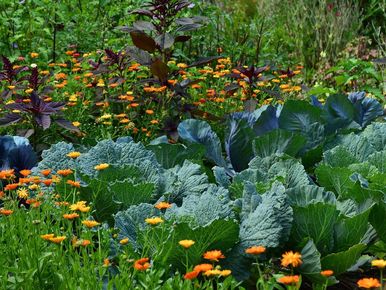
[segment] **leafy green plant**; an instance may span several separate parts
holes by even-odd
[[[66,155],[75,150],[72,144],[59,143],[42,152],[42,159],[35,171],[50,169],[56,172],[62,169],[71,168],[76,170],[76,176],[84,182],[80,189],[82,198],[95,204],[96,209],[95,216],[98,220],[107,221],[111,224],[113,220],[113,214],[130,206],[142,203],[156,202],[161,196],[166,200],[180,204],[183,198],[189,194],[198,195],[204,191],[208,184],[208,179],[201,171],[200,166],[187,161],[168,169],[163,169],[159,164],[153,152],[146,150],[144,146],[131,140],[120,139],[115,142],[108,140],[102,141],[84,153],[74,161]],[[109,168],[99,171],[95,167],[100,164],[108,164]]]
[[[311,95],[324,95],[325,93],[341,91],[353,92],[358,91],[364,91],[373,96],[379,100],[383,100],[385,90],[383,81],[385,72],[381,65],[377,69],[376,62],[362,60],[358,59],[350,58],[340,60],[337,64],[325,72],[324,79],[320,84],[312,88],[308,93]]]
[[[296,157],[302,157],[308,167],[313,165],[320,157],[322,146],[326,139],[339,131],[348,128],[362,129],[375,119],[383,115],[382,107],[375,99],[365,98],[363,92],[347,96],[343,95],[334,95],[329,97],[324,106],[314,98],[313,102],[314,106],[305,101],[291,100],[286,102],[283,107],[265,106],[251,113],[247,112],[230,114],[225,141],[225,151],[229,159],[231,167],[223,158],[221,142],[217,135],[206,122],[192,119],[183,121],[177,128],[181,139],[188,143],[197,143],[205,146],[207,159],[218,166],[227,168],[228,173],[232,175],[232,168],[237,172],[247,168],[250,161],[254,156],[266,156],[273,153],[289,153]]]

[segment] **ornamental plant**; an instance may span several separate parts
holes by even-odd
[[[164,129],[170,133],[175,133],[175,123],[178,124],[182,114],[194,112],[195,106],[188,102],[183,101],[191,98],[187,92],[187,88],[197,82],[187,79],[179,82],[174,79],[181,73],[180,68],[172,70],[168,65],[173,55],[173,49],[176,44],[188,41],[191,37],[184,34],[186,32],[198,29],[202,26],[205,18],[201,17],[180,17],[182,11],[186,8],[194,6],[190,1],[182,0],[154,0],[145,3],[141,9],[136,9],[130,13],[151,19],[148,21],[138,20],[130,27],[119,27],[122,31],[129,32],[133,43],[135,47],[130,47],[126,50],[132,58],[139,63],[148,67],[151,74],[151,78],[141,81],[147,86],[157,85],[160,88],[152,88],[152,90],[147,90],[155,103],[162,109],[166,121]],[[189,65],[185,65],[183,68],[196,66],[205,64],[218,58],[217,56],[202,59]]]
[[[0,99],[4,113],[0,119],[0,126],[8,126],[18,123],[23,123],[22,127],[15,131],[17,134],[27,137],[33,136],[31,144],[37,149],[39,142],[44,142],[44,134],[40,129],[46,130],[50,128],[51,124],[54,123],[63,128],[75,132],[80,132],[78,128],[74,126],[71,122],[64,118],[63,110],[65,106],[65,102],[58,102],[52,101],[52,97],[48,97],[53,91],[52,87],[46,84],[48,76],[40,77],[36,65],[31,68],[26,67],[14,68],[18,66],[12,64],[6,57],[3,57],[3,70],[0,74],[0,79],[9,83],[8,87],[9,91],[4,91],[2,95],[3,99]],[[29,71],[29,75],[23,75],[19,76],[20,72]],[[24,94],[19,93],[20,89],[24,89]],[[13,91],[16,87],[19,91]]]

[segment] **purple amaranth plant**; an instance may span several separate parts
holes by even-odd
[[[4,106],[5,109],[11,110],[11,113],[9,113],[0,119],[0,126],[7,126],[14,123],[17,123],[24,120],[31,121],[31,119],[36,122],[37,125],[41,127],[45,130],[49,128],[53,121],[60,126],[66,129],[74,131],[79,131],[79,129],[71,124],[72,123],[62,117],[63,113],[61,110],[65,105],[65,102],[47,102],[38,96],[37,92],[31,92],[28,103],[20,99],[13,103]]]

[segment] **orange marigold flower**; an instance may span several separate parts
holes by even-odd
[[[66,239],[66,236],[59,236],[55,237],[49,238],[49,242],[50,241],[54,243],[59,244]]]
[[[251,247],[246,249],[245,252],[245,253],[254,255],[258,255],[264,253],[266,250],[266,248],[262,246],[253,246]]]
[[[331,270],[323,270],[325,271],[321,271],[320,274],[325,277],[329,277],[333,275],[335,273]]]
[[[4,190],[14,190],[20,185],[17,183],[13,183],[11,184],[7,184],[4,188]]]
[[[80,152],[74,151],[69,153],[68,152],[67,157],[74,159],[78,158],[81,154]]]
[[[299,283],[299,277],[298,275],[295,275],[291,276],[284,276],[278,279],[277,281],[280,283],[287,285],[291,285]]]
[[[13,212],[13,210],[9,210],[8,208],[8,210],[3,208],[0,208],[0,214],[6,216],[8,216],[12,214]]]
[[[43,239],[48,241],[56,235],[53,234],[46,234],[39,236]]]
[[[85,220],[81,222],[83,223],[82,224],[86,226],[88,228],[92,228],[96,226],[100,225],[100,223],[96,221],[92,220]]]
[[[372,260],[371,262],[371,265],[374,267],[376,267],[380,269],[382,269],[386,267],[386,260],[380,259],[376,260]]]
[[[149,268],[150,267],[149,258],[142,258],[140,259],[135,261],[134,263],[134,267],[136,270],[143,271]]]
[[[74,187],[79,188],[80,188],[80,182],[78,182],[71,180],[67,180],[67,182],[66,183]]]
[[[291,251],[287,252],[282,255],[281,264],[283,267],[287,267],[290,265],[292,265],[294,267],[296,267],[302,264],[301,255],[301,254],[297,252],[296,252]]]
[[[107,258],[105,258],[103,262],[103,267],[108,267],[110,264],[110,260]]]
[[[90,245],[91,243],[91,241],[86,239],[84,240],[83,241],[82,239],[81,246],[85,246],[83,247]]]
[[[179,240],[179,245],[180,245],[186,249],[190,248],[191,246],[195,244],[195,241],[191,240],[181,240],[180,242]]]
[[[35,58],[39,56],[39,54],[35,52],[31,52],[30,54],[31,58]]]
[[[28,188],[32,190],[35,190],[39,188],[40,187],[36,184],[33,184],[28,187]]]
[[[225,277],[229,276],[232,272],[231,270],[222,270],[220,274],[220,276]]]
[[[369,289],[379,287],[381,287],[381,285],[378,279],[374,278],[364,278],[357,281],[357,285],[362,288]]]
[[[205,260],[206,259],[211,261],[215,261],[218,262],[220,258],[221,259],[225,258],[226,257],[222,254],[221,250],[211,250],[213,251],[209,251],[205,252],[203,256]]]
[[[20,177],[19,179],[19,183],[20,185],[23,184],[27,184],[31,182],[33,180],[30,178],[24,178]]]
[[[70,206],[70,210],[75,211],[88,212],[90,209],[91,208],[86,206],[86,201],[80,201],[75,204],[73,204]]]
[[[25,169],[23,170],[21,170],[20,173],[22,176],[26,177],[31,174],[31,170]]]
[[[204,263],[205,264],[200,264],[195,266],[194,269],[194,271],[203,272],[205,272],[213,269],[213,265],[212,264],[208,264]]]
[[[212,269],[214,270],[209,270],[205,272],[204,273],[205,276],[220,276],[222,271],[218,269]]]
[[[171,204],[167,202],[161,202],[157,203],[154,207],[160,210],[170,208],[171,206]]]
[[[65,214],[64,213],[63,218],[70,220],[72,220],[79,217],[79,214],[75,213],[70,213],[72,214]]]
[[[44,176],[48,176],[51,172],[51,170],[50,169],[46,169],[39,172]]]
[[[164,220],[162,218],[158,217],[155,217],[151,218],[147,218],[146,217],[145,222],[151,225],[156,225],[164,222]]]
[[[190,272],[189,272],[184,275],[184,279],[189,280],[195,279],[198,276],[200,272],[196,271],[192,271]]]
[[[107,169],[110,165],[106,163],[101,163],[103,164],[99,164],[94,167],[94,169],[98,171],[102,170]]]
[[[45,186],[50,186],[52,183],[53,182],[52,179],[45,179],[47,180],[43,180],[43,184],[47,185]]]
[[[70,169],[64,169],[63,170],[59,170],[58,169],[57,174],[64,176],[67,176],[73,173],[74,172]]]
[[[154,114],[154,111],[150,109],[149,109],[145,111],[147,115],[148,114],[150,115]]]
[[[154,125],[154,124],[158,124],[160,122],[157,120],[151,120],[150,123]]]

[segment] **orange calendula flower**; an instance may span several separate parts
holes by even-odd
[[[103,267],[107,267],[110,266],[110,260],[107,258],[105,258],[103,262]]]
[[[380,269],[382,269],[386,267],[386,260],[380,259],[376,260],[372,260],[371,262],[371,265],[374,267],[376,267]]]
[[[31,58],[35,58],[39,56],[39,54],[35,52],[31,52],[30,54]]]
[[[59,236],[55,237],[49,238],[49,241],[54,243],[59,244],[66,239],[66,236]]]
[[[229,276],[230,274],[231,276],[232,271],[230,270],[222,270],[220,274],[220,276],[225,277]]]
[[[83,223],[82,224],[86,226],[88,228],[92,228],[97,226],[101,224],[100,223],[96,221],[92,220],[85,220],[81,222]]]
[[[91,208],[86,206],[86,201],[80,201],[75,204],[73,204],[70,206],[70,210],[74,211],[87,212],[90,210],[90,209]]]
[[[302,264],[301,255],[301,254],[297,252],[296,252],[291,251],[287,252],[282,255],[281,264],[283,267],[287,267],[290,265],[292,265],[294,267],[296,267]]]
[[[110,165],[106,163],[101,163],[103,164],[99,164],[94,167],[95,170],[99,171],[107,169]]]
[[[135,269],[140,271],[144,271],[149,268],[150,268],[149,258],[142,258],[140,259],[135,261],[134,263],[134,267]]]
[[[53,234],[46,234],[39,236],[43,239],[48,241],[56,235]]]
[[[320,274],[325,277],[329,277],[333,275],[335,273],[331,270],[323,270],[325,271],[321,271]]]
[[[204,273],[205,276],[220,276],[222,271],[218,269],[212,269],[214,270],[209,270],[205,272]]]
[[[20,185],[17,183],[13,183],[11,184],[7,184],[4,188],[4,190],[9,190],[7,191],[11,190],[14,190]]]
[[[58,174],[62,176],[67,176],[73,173],[74,172],[70,169],[64,169],[62,170],[58,170],[57,173]]]
[[[47,180],[43,180],[43,184],[47,185],[45,186],[50,186],[52,183],[53,182],[52,179],[45,179]]]
[[[180,242],[179,240],[179,245],[180,245],[186,249],[190,248],[191,246],[195,244],[195,241],[191,240],[181,240]]]
[[[293,285],[299,283],[299,277],[298,275],[295,275],[291,276],[284,276],[278,279],[277,281],[280,283],[287,285]]]
[[[66,183],[74,187],[79,188],[80,188],[80,182],[78,182],[71,180],[67,180],[67,182]]]
[[[145,222],[151,225],[157,225],[164,222],[164,220],[162,218],[158,217],[155,217],[151,218],[147,218],[146,217]]]
[[[167,202],[161,202],[157,203],[154,207],[160,210],[170,208],[171,206],[171,204]]]
[[[369,289],[379,287],[381,287],[381,285],[378,279],[374,278],[364,278],[357,281],[357,285],[362,288]]]
[[[51,172],[51,170],[50,169],[46,169],[39,172],[44,176],[48,176]]]
[[[70,220],[72,220],[79,217],[79,214],[75,213],[70,213],[72,214],[65,214],[64,213],[63,218]]]
[[[208,264],[204,263],[205,264],[200,264],[195,266],[194,269],[194,271],[203,272],[205,272],[213,269],[213,265],[212,264]]]
[[[158,124],[159,122],[160,121],[153,119],[155,120],[151,120],[150,123],[154,125],[154,124]]]
[[[25,169],[23,170],[21,170],[20,173],[22,176],[26,177],[30,175],[31,174],[31,170]]]
[[[225,258],[225,257],[220,250],[211,250],[213,251],[209,251],[205,252],[203,256],[205,260],[206,259],[211,261],[215,261],[218,262],[220,258],[221,259]]]
[[[150,115],[154,114],[154,111],[149,109],[145,111],[145,113]]]
[[[184,275],[184,279],[189,280],[195,279],[200,273],[201,272],[196,271],[192,271],[190,272],[189,272]]]
[[[80,152],[74,151],[69,153],[68,152],[67,157],[74,159],[78,158],[81,154]]]
[[[253,255],[259,255],[265,252],[266,250],[266,248],[262,246],[253,246],[251,247],[246,249],[245,252],[245,253]]]
[[[12,170],[4,170],[0,171],[0,179],[11,179],[15,177],[13,168]]]
[[[90,245],[91,243],[91,241],[86,239],[84,240],[83,240],[81,245],[85,247],[86,246]]]
[[[39,188],[40,187],[36,184],[33,184],[28,187],[28,188],[32,190],[35,190]]]
[[[127,238],[123,238],[125,239],[122,239],[118,242],[122,245],[126,245],[129,241],[129,239]]]
[[[8,216],[12,214],[13,212],[13,210],[8,209],[0,208],[0,215]]]

